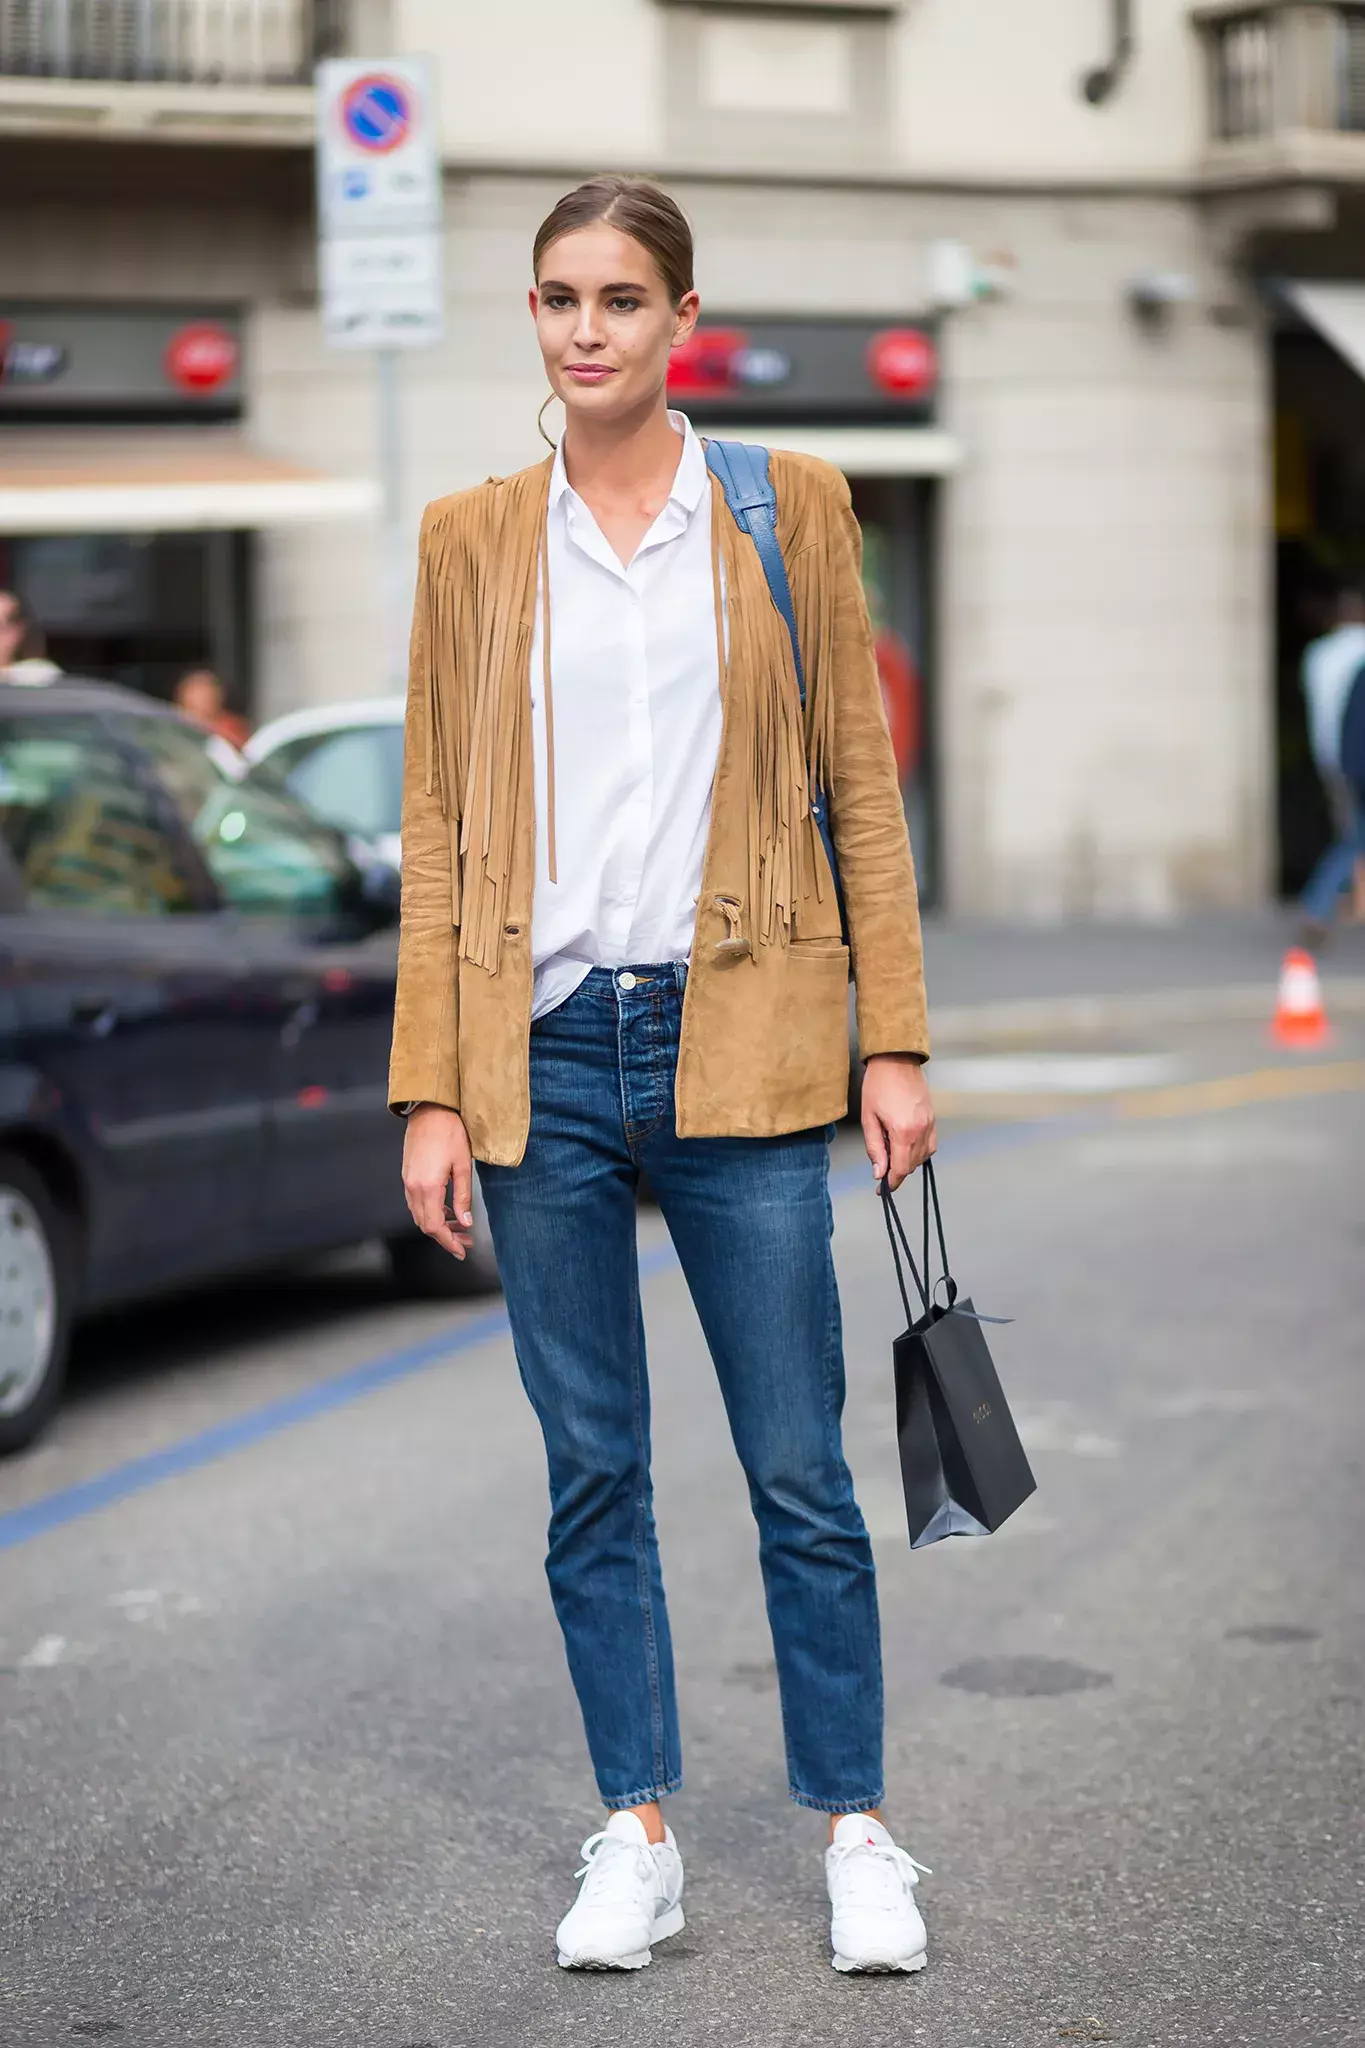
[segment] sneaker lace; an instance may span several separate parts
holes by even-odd
[[[904,1889],[916,1887],[920,1874],[932,1875],[932,1871],[896,1845],[858,1842],[834,1849],[834,1869],[848,1904],[856,1908],[886,1908],[897,1904]]]
[[[657,1883],[657,1867],[647,1845],[629,1842],[600,1831],[583,1843],[580,1853],[585,1860],[575,1876],[584,1881],[580,1899],[585,1904],[612,1906],[631,1903],[642,1883],[652,1887]]]

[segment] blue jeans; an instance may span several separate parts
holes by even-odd
[[[1324,783],[1338,837],[1320,857],[1299,902],[1303,915],[1315,924],[1326,926],[1332,923],[1340,897],[1351,887],[1356,861],[1365,858],[1365,807],[1345,777],[1324,773]]]
[[[545,1436],[552,1496],[547,1574],[604,1804],[619,1810],[678,1789],[682,1766],[672,1652],[651,1501],[649,1400],[636,1245],[636,1189],[644,1171],[663,1211],[707,1339],[750,1492],[779,1679],[791,1795],[803,1805],[833,1812],[863,1810],[882,1801],[882,1672],[873,1557],[840,1443],[844,1374],[824,1129],[773,1139],[680,1139],[675,1135],[674,1090],[685,968],[640,966],[634,988],[621,970],[594,969],[573,995],[531,1029],[531,1135],[520,1167],[479,1167],[521,1375]]]

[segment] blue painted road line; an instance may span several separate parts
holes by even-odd
[[[299,1392],[253,1410],[0,1516],[0,1553],[351,1403],[509,1332],[506,1310],[498,1307],[452,1329],[381,1356]],[[1071,1117],[986,1128],[958,1134],[939,1148],[943,1157],[956,1158],[1028,1142],[1045,1133],[1070,1132],[1100,1120],[1092,1117]],[[869,1170],[865,1164],[831,1173],[830,1188],[835,1197],[871,1190]],[[669,1244],[640,1256],[642,1279],[677,1266],[677,1255]]]

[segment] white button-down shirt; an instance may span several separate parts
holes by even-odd
[[[568,480],[561,448],[552,473],[548,514],[556,877],[550,881],[546,716],[543,677],[543,608],[538,609],[531,663],[537,838],[532,944],[534,965],[533,1018],[565,1001],[593,967],[685,960],[692,942],[721,730],[721,702],[711,544],[711,495],[704,449],[684,415],[669,414],[684,447],[668,501],[627,566],[623,565]]]

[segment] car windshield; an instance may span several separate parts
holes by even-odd
[[[225,903],[236,909],[258,913],[327,915],[337,910],[354,883],[354,871],[340,834],[311,814],[285,791],[260,780],[227,742],[178,719],[133,716],[110,721],[150,760],[203,857]]]
[[[373,839],[396,834],[400,831],[403,769],[403,726],[398,722],[341,728],[299,736],[276,747],[264,763],[290,791],[330,823]]]

